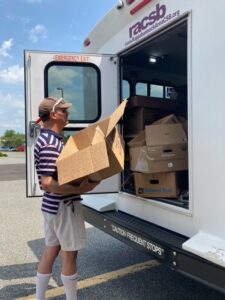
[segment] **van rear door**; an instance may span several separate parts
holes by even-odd
[[[29,51],[26,50],[24,54],[25,86],[25,99],[26,143],[26,152],[27,196],[40,196],[42,193],[39,187],[34,164],[34,147],[36,138],[40,127],[35,122],[38,117],[38,106],[40,102],[44,97],[49,96],[63,97],[67,101],[73,103],[73,107],[70,109],[69,122],[64,131],[64,139],[66,140],[69,135],[74,134],[78,131],[101,118],[107,117],[114,111],[118,104],[118,74],[117,57],[110,55],[91,55],[87,54]],[[118,192],[119,179],[118,175],[105,180],[98,187],[95,192]]]

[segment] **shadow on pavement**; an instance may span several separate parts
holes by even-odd
[[[9,300],[13,300],[22,297],[28,296],[32,294],[35,294],[35,286],[36,285],[32,284],[22,283],[24,284],[9,285],[5,287],[0,290],[0,299]]]
[[[18,264],[7,266],[1,266],[0,269],[0,279],[3,280],[10,280],[23,278],[34,277],[36,274],[38,263],[28,263],[24,264]],[[0,299],[4,299],[2,298],[0,297]]]
[[[152,258],[148,255],[136,250],[113,238],[101,231],[95,228],[86,228],[87,236],[87,244],[85,248],[79,251],[77,263],[79,280],[90,278],[99,274],[103,274],[108,272],[117,270],[124,267],[130,266],[130,262],[132,261],[132,264],[140,263],[148,260]],[[28,241],[28,245],[39,261],[44,247],[44,239],[39,239],[35,240]],[[60,274],[61,274],[61,264],[60,257],[58,257],[55,262],[53,268],[52,277],[59,287],[62,285]],[[121,257],[123,258],[121,262]]]

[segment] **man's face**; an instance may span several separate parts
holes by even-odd
[[[68,109],[58,108],[57,108],[55,112],[56,121],[59,127],[62,129],[68,124],[68,113],[69,115]]]

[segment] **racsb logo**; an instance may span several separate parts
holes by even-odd
[[[152,25],[156,22],[165,17],[166,13],[166,7],[167,6],[158,4],[154,7],[156,8],[152,11],[141,20],[136,23],[129,28],[129,37],[131,38],[136,35],[147,29],[148,27]]]

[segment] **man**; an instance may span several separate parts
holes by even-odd
[[[57,179],[57,174],[56,161],[63,147],[62,138],[59,134],[68,122],[68,110],[72,104],[66,102],[61,98],[47,97],[39,104],[39,119],[43,124],[36,142],[34,153],[35,159],[35,165],[41,189],[44,191],[41,208],[44,217],[45,239],[45,248],[38,267],[36,283],[36,294],[37,300],[44,300],[49,280],[51,276],[53,263],[60,251],[62,261],[61,272],[61,277],[65,291],[67,300],[73,300],[77,299],[76,283],[77,281],[77,273],[76,260],[78,251],[85,246],[85,230],[82,212],[80,195],[92,190],[98,183],[89,182],[87,178],[78,185],[66,184],[59,186]]]

